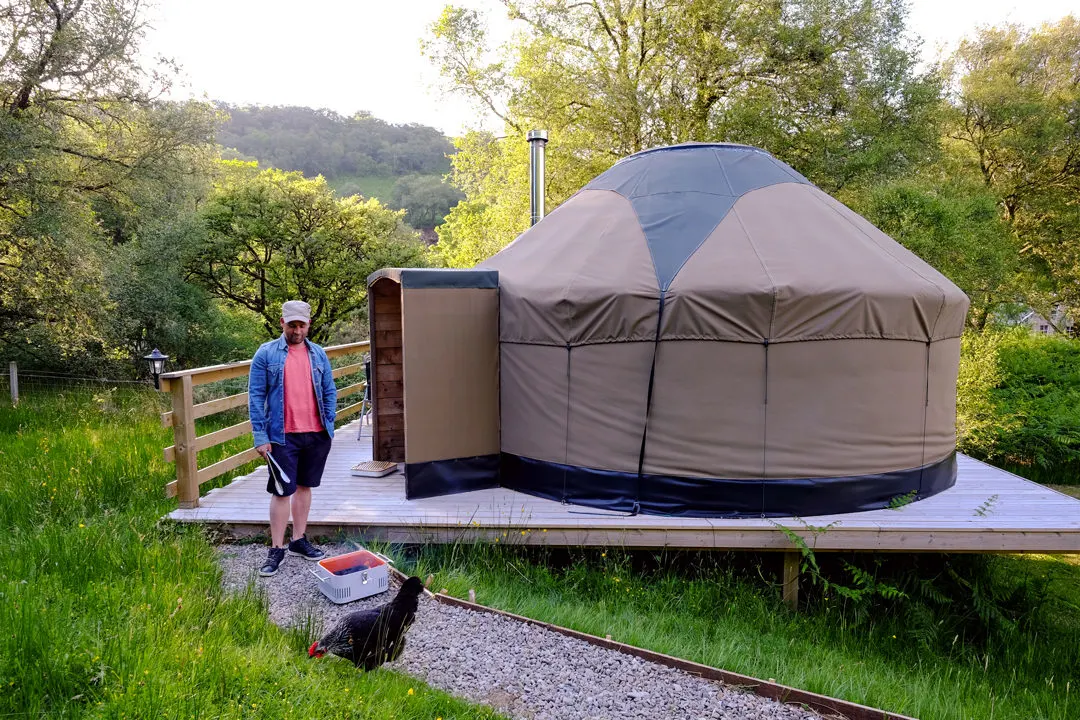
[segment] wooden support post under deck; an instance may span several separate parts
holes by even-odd
[[[783,580],[783,602],[792,610],[797,610],[798,606],[798,595],[799,567],[800,553],[796,552],[784,552]]]
[[[173,380],[169,383],[172,396],[174,438],[174,455],[177,474],[177,496],[180,508],[196,508],[199,503],[199,491],[195,421],[193,409],[193,383],[190,374]]]

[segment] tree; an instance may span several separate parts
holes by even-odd
[[[460,191],[437,176],[427,175],[408,175],[399,179],[393,186],[391,204],[397,208],[406,210],[406,219],[410,226],[417,229],[432,229],[442,224],[446,216],[455,205],[465,197]]]
[[[213,297],[203,288],[186,280],[184,262],[193,247],[203,238],[204,227],[196,210],[178,203],[173,213],[141,222],[134,240],[109,248],[105,256],[105,281],[109,299],[115,308],[105,332],[110,345],[123,353],[128,364],[142,368],[142,357],[157,346],[170,355],[172,367],[177,368],[216,364],[250,358],[262,333],[262,319],[245,308],[233,307]]]
[[[981,30],[960,45],[947,68],[952,78],[947,147],[957,172],[976,178],[996,200],[1003,221],[1016,239],[1028,283],[1024,298],[1045,317],[1051,318],[1054,305],[1062,304],[1076,313],[1080,309],[1080,160],[1080,22],[1073,15],[1031,31],[1012,25]]]
[[[444,223],[437,228],[438,240],[432,249],[435,262],[444,266],[462,268],[472,267],[494,254],[529,226],[530,203],[528,163],[528,150],[524,137],[518,135],[499,140],[486,133],[473,131],[454,141],[458,151],[455,155],[453,177],[467,196],[449,212]],[[569,197],[576,179],[571,164],[559,163],[548,167],[545,182],[548,197],[562,198]]]
[[[994,313],[1003,303],[1016,302],[1021,296],[1019,246],[998,212],[996,198],[982,184],[960,175],[911,177],[869,188],[865,196],[849,199],[855,209],[875,225],[948,277],[967,294],[972,304],[967,323],[979,332],[987,327]]]
[[[194,156],[209,145],[215,118],[208,108],[197,103],[175,104],[159,102],[156,94],[168,87],[174,66],[162,60],[158,69],[147,71],[136,60],[144,25],[138,0],[14,0],[0,10],[0,210],[0,341],[18,346],[42,362],[54,362],[56,354],[70,357],[89,347],[107,353],[104,317],[113,307],[104,289],[104,254],[109,244],[131,239],[134,217],[147,217],[169,197],[172,180],[191,169]]]
[[[522,137],[531,126],[549,129],[547,195],[552,206],[560,203],[619,158],[650,147],[690,141],[735,141],[763,146],[830,191],[899,175],[934,154],[939,87],[933,73],[915,74],[915,49],[903,37],[904,10],[900,0],[806,0],[802,2],[695,0],[650,3],[637,0],[599,0],[587,4],[565,0],[505,1],[509,15],[524,27],[514,42],[499,50],[489,48],[485,29],[476,12],[447,6],[423,47],[454,92],[463,93],[504,120],[507,139],[472,132],[456,144],[452,179],[467,195],[439,229],[441,256],[459,262],[475,260],[477,248],[500,248],[527,227],[527,150]]]
[[[256,157],[263,163],[284,170],[298,170],[310,177],[321,174],[330,180],[357,175],[398,176],[412,173],[441,174],[450,170],[446,155],[453,150],[450,141],[437,129],[416,124],[394,125],[374,117],[369,113],[358,113],[348,118],[330,110],[291,106],[261,107],[239,107],[222,103],[218,106],[229,115],[219,131],[219,142],[239,154]]]
[[[269,336],[280,334],[280,306],[284,300],[302,298],[312,305],[312,339],[319,342],[328,338],[335,324],[366,308],[366,279],[371,272],[386,266],[417,266],[424,263],[423,247],[403,221],[404,211],[391,211],[374,199],[337,198],[322,177],[307,179],[300,173],[270,169],[259,171],[254,164],[222,160],[223,179],[200,214],[205,234],[194,246],[186,263],[189,277],[213,295],[259,315]]]

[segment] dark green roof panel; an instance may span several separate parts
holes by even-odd
[[[810,184],[805,177],[761,150],[741,145],[691,143],[641,152],[622,160],[588,184],[584,189],[614,191],[630,200],[646,237],[659,286],[663,290],[667,290],[680,269],[723,219],[739,197],[754,190],[780,183]]]

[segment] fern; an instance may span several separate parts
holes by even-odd
[[[935,612],[925,604],[917,603],[909,603],[905,605],[903,617],[908,635],[925,647],[931,647],[940,640],[941,632],[941,622]]]
[[[770,520],[800,554],[800,568],[812,592],[806,596],[808,605],[819,599],[825,612],[840,612],[839,622],[852,627],[881,624],[884,618],[891,615],[898,635],[901,631],[908,639],[928,648],[936,645],[945,653],[962,652],[988,652],[994,643],[1035,626],[1043,609],[1056,602],[1047,591],[1049,580],[1034,578],[994,578],[994,560],[985,557],[936,555],[882,556],[854,555],[848,560],[838,554],[829,554],[827,562],[815,553],[816,538],[832,526],[814,527],[800,520],[802,527],[794,529]],[[992,496],[982,505],[985,512],[997,499]]]
[[[994,494],[985,501],[975,510],[975,514],[982,516],[986,516],[990,513],[991,509],[996,502],[999,496],[998,494]]]
[[[944,606],[952,603],[952,599],[939,590],[935,585],[933,580],[922,578],[918,578],[916,582],[916,588],[918,589],[920,597],[927,599],[938,605]]]
[[[898,510],[907,505],[915,501],[917,494],[917,490],[912,490],[907,493],[895,497],[890,500],[888,504],[888,509]]]

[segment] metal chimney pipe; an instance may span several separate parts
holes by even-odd
[[[545,145],[548,139],[547,130],[535,129],[527,132],[527,139],[530,145],[530,183],[531,217],[530,225],[534,225],[544,217],[545,201],[544,189],[545,169],[544,165],[545,155]]]

